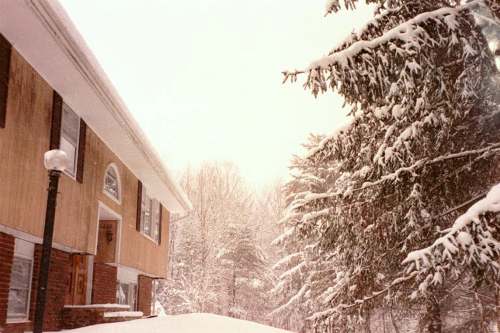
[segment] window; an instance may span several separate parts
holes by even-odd
[[[17,239],[16,239],[14,255],[11,270],[9,290],[8,298],[7,317],[8,321],[28,320],[28,317],[32,275],[33,257],[33,244]]]
[[[120,202],[120,183],[118,173],[116,168],[112,163],[107,169],[105,174],[104,183],[104,192],[107,194],[113,199],[118,202]]]
[[[153,202],[153,210],[152,231],[152,237],[158,244],[159,240],[160,224],[161,223],[160,218],[160,210],[161,208],[159,203],[156,199]]]
[[[153,199],[149,197],[147,192],[144,186],[142,187],[141,204],[141,233],[142,233],[158,243],[160,235],[160,205],[158,201]]]
[[[76,177],[77,166],[78,152],[78,147],[80,131],[80,118],[65,104],[63,104],[62,111],[61,134],[60,145],[60,149],[67,153],[68,161],[68,168],[64,171],[72,177]]]
[[[116,301],[118,304],[129,305],[131,311],[135,311],[137,308],[137,285],[130,283],[125,283],[117,282],[117,290]]]

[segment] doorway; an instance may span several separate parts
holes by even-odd
[[[108,207],[101,203],[99,203],[98,228],[95,261],[97,263],[113,264],[118,262],[119,250],[120,229],[121,216],[116,213]]]
[[[66,296],[65,304],[78,305],[83,305],[88,303],[88,299],[87,295],[88,291],[89,271],[92,272],[92,268],[91,266],[92,260],[92,256],[85,254],[80,254],[76,253],[71,255],[71,265],[72,269],[71,276],[71,281],[69,291]]]

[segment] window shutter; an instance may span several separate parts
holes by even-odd
[[[50,136],[50,149],[59,149],[60,145],[61,126],[62,116],[62,108],[63,102],[61,97],[55,90],[53,93],[52,117],[51,131]]]
[[[141,218],[142,198],[142,184],[140,180],[138,182],[137,201],[137,207],[136,226],[136,230],[140,232],[141,226]]]
[[[163,214],[163,207],[161,203],[159,203],[159,209],[160,209],[159,213],[159,217],[158,234],[158,243],[160,246],[162,237],[162,232]]]
[[[0,34],[0,128],[5,128],[7,102],[8,92],[9,76],[12,46],[4,37],[4,36]]]
[[[86,134],[87,125],[86,124],[81,118],[80,120],[80,127],[79,136],[78,149],[77,170],[76,179],[79,183],[83,183],[84,161],[85,156]]]

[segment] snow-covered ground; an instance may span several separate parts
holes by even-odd
[[[196,314],[190,314],[171,316],[164,316],[147,319],[140,319],[126,322],[96,325],[73,330],[69,330],[64,332],[79,333],[170,333],[288,333],[290,332],[256,323],[212,314],[194,313]]]

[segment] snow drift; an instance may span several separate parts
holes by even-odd
[[[200,313],[190,314],[171,316],[163,316],[147,319],[142,319],[117,323],[96,325],[73,330],[65,331],[72,333],[135,333],[139,332],[144,333],[162,333],[166,332],[173,333],[288,333],[290,332],[279,329],[256,323],[227,317],[217,315]]]

